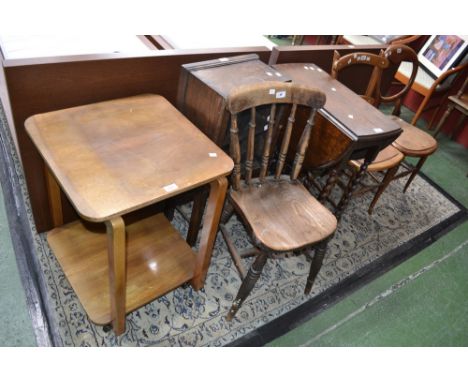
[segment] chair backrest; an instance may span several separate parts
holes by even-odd
[[[373,105],[377,104],[376,93],[379,88],[380,90],[380,85],[382,73],[382,70],[389,66],[389,62],[384,56],[383,50],[381,50],[379,55],[365,52],[358,52],[349,54],[341,57],[338,51],[335,51],[333,60],[331,76],[336,79],[338,78],[338,73],[348,67],[355,65],[367,65],[373,67],[365,94],[360,96]]]
[[[241,86],[231,92],[227,101],[227,109],[231,114],[230,141],[230,153],[234,163],[234,169],[232,175],[232,187],[236,190],[240,189],[241,179],[241,153],[239,139],[238,114],[250,108],[250,120],[248,124],[248,138],[244,170],[246,183],[251,185],[253,174],[253,169],[256,123],[256,108],[260,106],[271,105],[268,120],[268,127],[264,141],[262,155],[260,172],[258,180],[264,182],[272,154],[272,141],[277,132],[273,131],[279,128],[277,105],[290,105],[291,109],[283,135],[275,171],[274,179],[279,179],[283,171],[292,131],[295,121],[295,116],[298,105],[302,105],[310,108],[310,113],[297,148],[290,176],[291,181],[297,179],[301,169],[314,121],[316,111],[325,104],[325,94],[317,89],[297,83],[286,83],[273,81]]]
[[[390,95],[381,95],[381,88],[377,88],[378,100],[377,104],[384,103],[395,103],[394,114],[400,107],[401,101],[411,88],[416,77],[419,65],[417,54],[413,49],[405,45],[395,44],[390,46],[385,50],[384,55],[388,60],[390,65],[399,66],[403,62],[410,62],[412,65],[412,71],[409,79],[405,86],[401,90],[394,94]]]
[[[463,84],[459,90],[456,95],[456,98],[462,99],[460,98],[466,98],[467,93],[468,77],[466,77],[464,82]]]
[[[451,89],[452,85],[459,76],[465,76],[468,68],[468,54],[465,54],[464,58],[457,64],[457,66],[450,69],[440,75],[435,81],[430,90],[440,93]]]

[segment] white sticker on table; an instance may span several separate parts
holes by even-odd
[[[167,192],[171,192],[178,189],[178,186],[174,183],[168,185],[163,187],[163,189]]]
[[[383,129],[381,128],[373,128],[373,131],[377,133],[382,133],[383,131]]]
[[[278,91],[276,94],[276,98],[281,99],[281,98],[285,98],[286,96],[286,91]]]
[[[213,152],[210,152],[209,155],[209,157],[213,157],[213,158],[217,157],[217,153]]]
[[[276,89],[270,89],[269,92],[270,95],[274,95],[276,91],[274,90]]]

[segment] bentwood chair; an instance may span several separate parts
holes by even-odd
[[[432,113],[429,123],[428,128],[431,129],[439,113],[440,106],[444,104],[446,100],[453,90],[453,86],[457,84],[458,80],[466,75],[468,71],[468,53],[461,62],[456,66],[442,73],[436,80],[423,70],[419,70],[417,76],[412,85],[412,90],[420,94],[423,98],[416,111],[411,121],[411,125],[416,125],[419,119],[426,113]],[[402,63],[399,68],[395,76],[398,81],[404,84],[408,84],[410,69],[408,63]]]
[[[448,97],[448,105],[445,112],[439,122],[433,134],[434,138],[438,135],[445,122],[454,109],[461,113],[460,117],[455,127],[452,131],[452,137],[456,136],[457,132],[464,121],[468,113],[468,92],[467,88],[468,82],[468,78],[466,78],[462,86],[459,90],[456,95]]]
[[[402,165],[406,169],[394,176],[390,181],[404,177],[409,176],[403,190],[404,193],[409,187],[411,183],[422,167],[429,155],[435,152],[438,146],[436,140],[430,135],[418,128],[398,117],[400,110],[401,101],[410,89],[417,75],[419,62],[415,51],[406,46],[396,45],[388,48],[385,52],[386,56],[393,65],[412,64],[412,70],[408,82],[401,91],[396,94],[389,96],[383,96],[379,91],[379,101],[382,103],[395,103],[392,119],[399,124],[402,129],[402,134],[391,144],[406,157],[411,157],[418,158],[418,161],[414,167],[406,165],[403,161]]]
[[[322,264],[328,241],[336,229],[337,221],[333,214],[313,197],[298,179],[317,110],[325,104],[325,95],[318,90],[299,84],[276,82],[266,82],[252,85],[244,85],[233,90],[228,99],[227,108],[231,115],[230,140],[230,154],[235,163],[228,195],[228,201],[242,221],[250,235],[255,248],[241,252],[237,250],[225,227],[229,214],[225,215],[220,227],[230,252],[243,280],[237,295],[227,316],[228,321],[232,319],[256,283],[269,256],[274,254],[293,252],[300,250],[308,251],[315,245],[316,247],[304,293],[309,293]],[[292,131],[295,127],[295,114],[299,104],[310,108],[310,114],[298,145],[295,158],[292,164],[285,163]],[[268,128],[263,143],[262,155],[258,162],[255,157],[255,126],[257,107],[270,105]],[[278,143],[278,153],[272,145],[278,129],[279,109],[287,110],[290,106],[290,111],[286,126]],[[239,139],[239,130],[247,128],[248,138],[245,163],[241,166],[241,153]],[[243,267],[241,260],[242,255],[257,255],[247,273]],[[251,114],[248,126],[238,126],[239,114],[244,111]]]
[[[406,191],[426,160],[437,148],[437,143],[433,137],[414,126],[397,117],[400,113],[401,101],[410,89],[416,77],[418,69],[418,60],[416,52],[408,46],[402,45],[392,45],[383,53],[391,65],[399,66],[403,63],[410,63],[412,68],[408,83],[399,91],[394,94],[388,95],[382,95],[379,87],[377,90],[377,104],[388,103],[394,103],[395,105],[391,118],[401,126],[402,134],[390,146],[380,152],[377,157],[369,166],[367,172],[378,171],[382,171],[382,158],[393,155],[394,160],[399,159],[398,164],[387,169],[381,182],[376,184],[378,187],[368,211],[372,213],[374,206],[391,181],[410,175],[402,192]],[[408,166],[403,160],[407,157],[411,157],[420,158],[414,167]],[[355,170],[359,169],[360,161],[350,161]],[[401,164],[406,169],[398,173]],[[370,174],[375,181],[376,177]],[[367,186],[366,191],[372,188]]]
[[[379,55],[363,52],[352,53],[341,57],[337,51],[335,51],[331,74],[333,78],[338,79],[340,73],[350,67],[356,65],[366,65],[371,66],[372,70],[366,91],[361,97],[376,107],[381,100],[379,96],[380,82],[383,70],[389,66],[389,61],[386,56],[384,51],[382,50]],[[374,161],[367,167],[366,172],[373,180],[370,184],[361,183],[361,187],[354,191],[352,196],[356,196],[375,189],[377,190],[368,210],[369,214],[371,214],[376,203],[381,195],[395,175],[402,160],[405,156],[392,146],[388,146],[378,154]],[[350,174],[348,173],[350,183],[362,164],[362,160],[353,160],[349,162]],[[380,180],[373,174],[376,172],[381,172],[385,171],[384,179]],[[348,186],[338,182],[345,190]]]

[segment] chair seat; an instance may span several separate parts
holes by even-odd
[[[457,109],[461,111],[466,115],[468,110],[468,95],[466,94],[464,94],[460,97],[458,97],[454,95],[447,98],[452,102],[458,107]]]
[[[282,177],[279,181],[268,177],[261,186],[255,179],[251,185],[242,184],[238,191],[231,190],[230,198],[236,210],[242,217],[259,243],[271,250],[280,252],[298,249],[319,242],[331,235],[337,227],[337,221],[334,215],[311,195],[307,189],[299,182],[290,183],[289,177]]]
[[[395,116],[390,117],[395,120],[399,124],[403,131],[402,134],[391,144],[406,156],[411,156],[420,157],[430,155],[437,149],[438,145],[436,140],[432,136],[418,128]]]
[[[397,166],[404,159],[404,155],[401,152],[390,145],[385,148],[379,152],[375,160],[368,166],[367,171],[382,171]],[[349,163],[357,169],[359,169],[363,162],[363,160],[351,160]]]

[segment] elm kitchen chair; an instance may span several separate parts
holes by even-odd
[[[220,227],[230,252],[243,280],[237,295],[227,316],[228,321],[232,319],[256,283],[269,256],[278,253],[296,252],[303,249],[309,251],[314,244],[316,247],[304,293],[309,293],[322,264],[328,241],[336,229],[337,221],[333,214],[313,197],[298,179],[317,109],[321,108],[325,102],[325,95],[320,91],[300,84],[276,82],[265,82],[237,87],[231,92],[228,99],[227,108],[231,115],[230,140],[230,154],[235,163],[228,195],[229,203],[243,222],[251,236],[255,247],[241,253],[237,251],[229,235],[225,224],[228,218],[224,218]],[[267,132],[264,141],[260,168],[258,177],[254,168],[256,107],[271,105]],[[285,163],[292,131],[295,127],[295,115],[298,104],[310,108],[310,114],[298,145],[296,155],[292,165]],[[279,125],[275,121],[279,117],[276,109],[285,111],[285,106],[290,106],[290,114],[280,142],[275,171],[268,171],[275,153],[272,143]],[[248,125],[248,138],[245,165],[241,167],[241,154],[239,136],[238,116],[243,111],[250,112],[250,121]],[[248,272],[243,267],[241,258],[248,255],[257,255]]]

